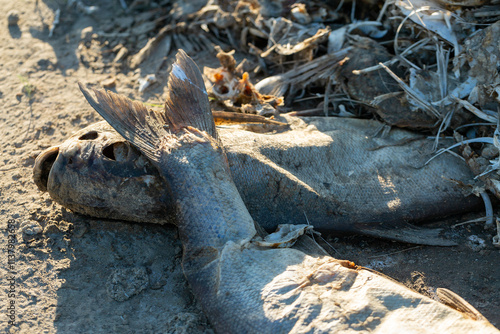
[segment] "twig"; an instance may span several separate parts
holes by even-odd
[[[323,108],[324,114],[327,118],[328,116],[329,99],[331,88],[331,77],[329,77],[326,87],[324,97],[324,103]]]
[[[124,10],[127,10],[128,7],[125,1],[126,0],[119,0],[120,4]]]
[[[444,51],[442,44],[439,44],[436,50],[437,66],[437,73],[439,78],[441,97],[443,100],[448,94],[447,74],[447,70],[449,59],[449,50]]]
[[[433,146],[433,150],[434,152],[437,148],[439,144],[440,134],[446,130],[449,126],[454,113],[454,110],[452,109],[446,114],[441,123],[437,133],[435,137],[435,141]]]
[[[455,128],[455,131],[459,131],[457,130],[468,127],[479,126],[496,126],[496,124],[488,123],[472,123],[470,124],[465,124]]]
[[[14,166],[10,167],[0,168],[0,171],[8,171],[18,168],[17,166]]]
[[[451,228],[456,228],[456,227],[468,224],[477,223],[485,221],[491,218],[492,220],[493,218],[493,216],[490,217],[486,216],[480,218],[474,219],[459,223],[452,225]]]
[[[394,0],[386,0],[382,8],[379,13],[378,17],[377,17],[376,21],[381,22],[382,18],[385,13],[387,9],[390,4],[394,3]]]
[[[487,219],[485,223],[485,227],[488,228],[493,227],[493,210],[491,201],[488,194],[484,191],[480,193],[480,194],[484,202],[486,214]]]
[[[49,31],[49,35],[48,36],[49,38],[53,36],[53,34],[55,27],[59,24],[60,20],[60,9],[58,8],[55,12],[55,16],[51,27]]]
[[[369,257],[367,258],[369,259],[381,257],[392,255],[404,252],[415,249],[421,248],[422,246],[418,245],[420,246],[416,246],[412,247],[402,250],[389,253],[385,254],[377,255]]]
[[[482,143],[493,144],[493,138],[489,137],[479,137],[481,138],[476,138],[460,141],[462,142],[453,145],[447,148],[440,149],[440,150],[436,152],[437,153],[424,164],[426,165],[435,158],[443,153],[448,152],[452,149],[460,146],[465,144],[474,143]]]
[[[378,64],[381,65],[384,70],[386,70],[393,79],[397,81],[401,88],[423,108],[423,109],[428,111],[437,118],[439,119],[441,118],[439,113],[431,104],[426,101],[415,91],[410,87],[393,72],[388,67],[381,63]]]
[[[387,66],[392,65],[398,61],[403,60],[407,61],[406,60],[403,56],[409,54],[411,54],[418,49],[430,41],[430,38],[425,38],[413,44],[403,51],[401,54],[394,57],[390,60],[383,63],[381,63]],[[382,67],[380,64],[368,67],[361,70],[353,70],[352,73],[356,75],[360,75],[361,74],[370,72],[381,69]],[[420,69],[421,68],[415,67],[416,69]],[[412,65],[414,64],[410,63],[408,64]]]
[[[317,233],[319,237],[322,240],[331,248],[332,248],[334,252],[340,255],[340,253],[327,241],[321,236],[322,235],[317,232],[311,231],[311,236],[314,242],[319,245],[314,238],[314,234]],[[303,212],[308,226],[310,223],[305,212]]]
[[[472,104],[467,101],[460,99],[457,97],[452,95],[451,97],[463,107],[478,117],[482,119],[492,123],[496,123],[497,122],[497,118],[496,117],[487,115],[486,113],[473,106]]]

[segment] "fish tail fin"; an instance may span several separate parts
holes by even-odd
[[[164,130],[162,125],[165,124],[165,117],[160,113],[148,110],[142,102],[133,101],[122,95],[101,89],[85,88],[82,83],[78,83],[81,91],[91,106],[121,135],[135,146],[149,158],[156,162],[158,158],[156,153],[159,140],[163,134]]]
[[[124,96],[100,89],[87,89],[83,84],[79,83],[80,89],[91,106],[112,126],[126,139],[134,145],[149,158],[157,163],[159,157],[158,146],[160,138],[188,127],[192,127],[206,132],[214,138],[219,141],[209,105],[208,98],[201,73],[192,59],[180,49],[172,66],[172,70],[167,82],[167,94],[164,113],[148,110],[143,103],[131,100]]]
[[[183,50],[179,50],[177,54],[167,81],[167,95],[165,103],[165,115],[167,119],[169,127],[174,131],[180,128],[184,128],[190,126],[207,133],[217,140],[219,139],[217,133],[212,113],[211,112],[207,93],[202,75],[197,65]]]

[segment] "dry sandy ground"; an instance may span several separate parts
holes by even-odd
[[[0,269],[0,331],[16,333],[183,333],[212,332],[189,290],[180,268],[181,247],[175,228],[98,220],[78,215],[66,210],[38,190],[32,181],[32,168],[35,158],[43,149],[61,142],[75,131],[99,120],[99,116],[88,106],[77,87],[78,81],[98,84],[109,78],[116,78],[116,91],[136,99],[156,103],[160,102],[163,90],[160,84],[141,96],[137,91],[139,71],[122,73],[118,66],[102,66],[102,59],[97,56],[88,61],[78,50],[82,29],[92,25],[96,31],[103,24],[126,17],[116,1],[107,1],[96,15],[90,16],[73,11],[63,14],[52,38],[47,37],[54,17],[55,1],[21,0],[17,1],[1,0],[0,38],[2,47],[0,51],[1,161]],[[437,287],[449,288],[464,297],[496,326],[500,326],[500,251],[491,245],[492,232],[483,230],[482,226],[468,224],[449,231],[461,242],[460,246],[445,248],[400,244],[356,236],[327,236],[336,251],[331,254],[377,269],[432,297]],[[8,27],[6,12],[15,8],[21,13],[18,27]],[[477,215],[447,220],[448,225]],[[467,239],[473,235],[483,240],[484,244]]]

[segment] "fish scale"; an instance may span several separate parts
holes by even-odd
[[[221,129],[221,137],[226,149],[231,168],[235,182],[254,218],[266,229],[275,228],[275,222],[290,223],[306,223],[304,215],[316,229],[356,232],[360,230],[356,223],[368,225],[382,222],[388,226],[392,224],[402,226],[401,221],[417,221],[442,216],[443,212],[450,214],[457,213],[461,210],[472,210],[477,204],[477,197],[466,198],[452,180],[466,181],[472,177],[467,167],[451,155],[431,165],[423,166],[433,142],[419,139],[418,135],[393,128],[391,138],[381,139],[372,136],[379,123],[355,119],[327,122],[323,119],[313,118],[298,119],[291,117],[286,117],[291,125],[291,130],[273,134],[264,134],[232,129]],[[406,145],[398,146],[400,140],[414,139]],[[265,181],[254,182],[265,176]],[[388,146],[376,150],[381,145]]]

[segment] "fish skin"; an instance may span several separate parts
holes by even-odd
[[[316,117],[302,118],[283,116],[290,125],[290,130],[273,133],[258,133],[225,127],[219,128],[220,139],[224,145],[233,177],[238,189],[254,219],[267,230],[272,230],[280,223],[302,224],[309,223],[318,230],[357,233],[406,242],[447,246],[455,243],[439,238],[439,230],[414,227],[406,222],[427,221],[449,215],[472,211],[480,205],[480,198],[465,195],[450,179],[466,182],[473,177],[468,168],[454,157],[443,154],[425,167],[424,163],[430,156],[432,143],[411,132],[395,128],[386,139],[372,136],[381,125],[378,121]],[[142,222],[173,222],[166,210],[154,209],[171,205],[163,189],[168,186],[157,172],[149,168],[147,174],[154,181],[150,187],[138,175],[144,175],[141,164],[137,164],[135,156],[113,161],[101,153],[109,145],[131,145],[106,123],[101,122],[79,131],[59,147],[60,156],[54,163],[48,179],[48,191],[59,203],[72,210],[92,216]],[[72,153],[76,160],[86,159],[91,168],[84,169],[66,164]],[[98,133],[98,139],[81,141],[77,138],[93,131]],[[70,153],[68,149],[75,146],[76,140],[80,151]],[[36,161],[42,161],[47,158],[43,152]],[[129,175],[120,174],[115,171],[129,171]],[[42,174],[35,165],[34,174]],[[126,210],[121,209],[126,202]]]
[[[460,189],[450,180],[458,180],[465,183],[473,177],[467,166],[452,155],[425,166],[425,162],[431,155],[433,142],[418,135],[401,129],[392,129],[389,138],[372,137],[381,124],[377,122],[357,119],[338,119],[285,117],[291,125],[291,131],[285,131],[271,135],[230,129],[220,129],[220,135],[226,150],[235,182],[249,210],[256,221],[266,229],[274,229],[276,222],[298,224],[310,223],[319,231],[329,230],[355,232],[369,229],[383,223],[388,229],[392,226],[405,227],[404,222],[418,222],[448,215],[470,211],[477,207],[479,200],[476,196],[465,197]]]
[[[184,250],[183,267],[188,281],[209,320],[218,333],[304,333],[309,332],[342,333],[396,333],[407,332],[430,333],[499,333],[494,327],[481,317],[471,317],[419,294],[376,273],[330,257],[313,257],[295,249],[263,249],[252,244],[251,240],[257,233],[252,219],[232,180],[225,156],[219,142],[201,128],[197,129],[191,126],[209,123],[210,113],[188,112],[182,122],[170,124],[174,130],[166,131],[155,124],[159,119],[137,114],[148,111],[133,108],[133,103],[110,92],[94,91],[95,97],[81,85],[82,91],[89,102],[123,136],[150,158],[170,184],[176,201],[179,231]],[[172,102],[191,104],[187,100],[175,101],[175,91],[181,89],[197,95],[200,93],[171,74],[169,81]],[[181,51],[177,54],[177,63],[181,69],[193,70],[197,65]],[[176,119],[168,115],[177,111],[167,107],[165,113],[168,120]],[[204,100],[199,95],[196,104]]]

